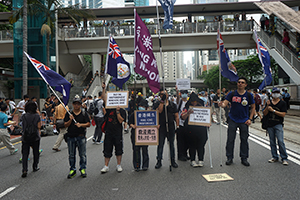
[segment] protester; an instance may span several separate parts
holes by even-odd
[[[136,100],[136,106],[137,108],[139,104],[142,99],[143,99],[142,94],[141,92],[138,92],[138,96]]]
[[[117,172],[122,172],[123,170],[121,166],[121,162],[123,151],[123,136],[122,134],[123,130],[122,123],[124,120],[126,116],[125,110],[120,108],[119,105],[117,108],[113,109],[107,109],[106,112],[107,120],[106,118],[105,130],[104,149],[103,151],[105,159],[105,166],[101,169],[101,173],[105,173],[109,171],[109,163],[112,156],[113,148],[114,146],[115,150],[115,154],[117,159]],[[104,82],[102,86],[103,89],[103,93],[105,93],[105,86]]]
[[[40,152],[39,153],[40,142],[41,136],[40,138],[40,133],[39,129],[41,128],[41,122],[39,114],[37,112],[37,105],[36,103],[32,101],[28,101],[25,106],[25,114],[21,116],[23,132],[22,135],[22,176],[24,179],[27,175],[28,169],[28,158],[31,146],[33,150],[33,172],[37,172],[40,168],[38,166],[39,162],[39,158]]]
[[[215,111],[215,107],[213,101],[215,94],[213,89],[211,89],[210,92],[209,98],[208,98],[210,106],[211,104],[212,112],[211,119],[212,123],[216,123],[215,122],[213,118],[213,114],[217,111]]]
[[[29,99],[29,96],[28,95],[24,95],[23,98],[23,100],[22,100],[18,103],[17,108],[19,111],[19,112],[21,115],[25,113],[25,105]]]
[[[95,101],[95,105],[98,111],[98,113],[94,115],[94,118],[96,125],[95,131],[92,140],[94,143],[99,144],[101,143],[102,133],[101,126],[104,120],[104,116],[106,113],[105,107],[104,106],[104,102],[102,96],[102,92],[100,91],[98,95],[98,99],[96,100]]]
[[[189,140],[189,151],[191,162],[191,166],[194,167],[202,167],[204,164],[204,159],[205,145],[208,138],[207,135],[207,128],[203,126],[193,125],[189,125],[188,123],[190,115],[191,114],[193,113],[193,109],[189,107],[194,106],[204,106],[204,102],[201,98],[200,100],[195,93],[191,93],[190,97],[181,115],[181,118],[186,121],[184,121],[184,128],[185,132],[188,136]],[[199,163],[197,164],[195,160],[196,158],[196,153],[197,151]]]
[[[265,24],[266,18],[263,14],[260,19],[261,27],[264,32],[265,29]]]
[[[177,144],[177,148],[178,160],[183,161],[187,161],[189,158],[187,154],[188,146],[188,138],[186,132],[185,134],[184,125],[184,121],[183,119],[179,117],[179,129],[178,129],[176,134]],[[182,112],[185,107],[187,100],[188,96],[188,92],[187,90],[183,90],[180,92],[181,94],[181,98],[179,97],[179,92],[176,85],[176,90],[178,98],[177,99],[177,107],[178,115],[180,116]]]
[[[225,112],[224,108],[219,107],[218,104],[220,102],[220,98],[221,98],[221,102],[225,100],[225,96],[221,97],[220,89],[217,89],[217,93],[216,94],[213,98],[214,108],[215,106],[216,117],[218,122],[217,124],[218,126],[221,122],[222,123],[226,125],[227,125],[226,121]]]
[[[50,97],[48,97],[45,99],[44,108],[45,112],[46,110],[47,115],[49,118],[52,117],[52,111],[51,113],[52,106],[51,102],[49,101],[51,101]]]
[[[87,89],[85,87],[82,92],[82,97],[85,97],[87,92]]]
[[[10,105],[10,100],[11,99],[7,98],[6,97],[5,102],[8,108],[9,109],[5,112],[8,117],[8,120],[12,120],[17,110],[15,108],[11,103]]]
[[[80,98],[77,94],[74,99],[72,104],[73,106],[73,110],[70,116],[67,112],[64,119],[65,123],[65,127],[67,127],[67,141],[69,156],[70,171],[67,177],[69,179],[73,178],[76,174],[76,146],[78,149],[80,160],[80,167],[79,171],[81,172],[81,177],[85,178],[87,176],[86,169],[87,158],[86,155],[86,128],[91,126],[90,125],[90,120],[88,114],[81,109],[81,107],[82,103]]]
[[[254,120],[258,117],[259,117],[261,122],[262,117],[260,113],[260,106],[262,102],[261,98],[257,91],[257,89],[255,89],[254,88],[253,93],[255,104],[255,117],[254,117],[252,122],[254,122]]]
[[[8,121],[8,117],[5,113],[8,109],[7,105],[6,104],[2,104],[1,106],[0,119],[0,143],[3,142],[3,143],[7,148],[10,152],[11,155],[15,154],[18,150],[12,144],[10,140],[10,136],[7,129],[8,126],[16,124],[16,122],[10,122]]]
[[[230,101],[231,107],[229,114],[229,122],[227,134],[226,151],[226,156],[227,158],[226,165],[230,165],[233,163],[234,153],[234,147],[237,127],[240,131],[240,151],[241,163],[245,166],[251,166],[247,160],[249,156],[249,147],[248,143],[249,131],[249,127],[253,118],[255,111],[255,105],[254,100],[252,94],[248,93],[245,89],[247,85],[247,79],[243,77],[239,77],[237,84],[237,90],[229,93],[226,97],[224,102],[219,102],[219,106],[223,107],[223,108],[227,106]],[[249,106],[251,106],[251,112],[249,118]]]
[[[261,106],[263,108],[264,108],[268,100],[268,95],[266,94],[266,90],[262,90],[261,101],[262,101]]]
[[[160,101],[155,103],[153,107],[154,110],[158,110],[159,112],[159,126],[160,124],[159,133],[159,144],[157,148],[157,162],[155,166],[156,170],[157,169],[161,168],[162,164],[163,154],[163,150],[165,139],[166,137],[169,141],[170,149],[171,163],[172,167],[177,168],[178,166],[175,160],[174,140],[175,136],[175,131],[174,120],[176,123],[177,130],[179,127],[179,121],[178,112],[175,104],[172,102],[168,100],[168,95],[167,91],[160,90]],[[167,120],[166,117],[166,109],[167,111]],[[168,127],[167,129],[167,125],[168,123]]]
[[[64,120],[65,116],[67,112],[62,103],[61,103],[57,106],[56,106],[54,114],[54,122],[53,129],[56,129],[59,133],[56,141],[52,149],[53,150],[57,152],[61,151],[59,148],[61,145],[62,140],[63,142],[64,136],[67,132],[67,128],[65,127]],[[66,106],[67,110],[69,110],[68,106]]]
[[[284,29],[282,43],[285,44],[289,49],[290,47],[290,39],[289,34],[286,29]]]
[[[136,172],[140,171],[141,169],[144,171],[148,170],[149,164],[149,158],[148,149],[148,145],[145,145],[141,146],[135,145],[135,130],[136,128],[135,119],[136,121],[135,116],[133,112],[129,118],[129,124],[131,128],[132,126],[131,133],[131,138],[133,154],[133,166]],[[139,110],[147,110],[148,104],[147,100],[143,99],[140,103],[138,109]],[[142,155],[141,157],[141,153],[142,151]]]
[[[280,156],[282,160],[282,164],[284,165],[288,165],[287,159],[288,157],[284,141],[283,124],[285,115],[286,115],[287,110],[286,103],[280,99],[280,90],[276,87],[272,89],[272,97],[273,97],[271,101],[269,100],[267,101],[267,105],[263,112],[265,117],[266,116],[268,115],[268,126],[267,130],[269,134],[271,151],[272,157],[268,162],[271,163],[278,162],[279,158],[277,151],[276,140],[277,138],[279,148]]]
[[[289,100],[290,102],[290,96],[291,98],[290,94],[289,94],[287,89],[284,89],[284,95],[282,97],[286,104],[287,108],[288,111],[290,109],[290,105]]]

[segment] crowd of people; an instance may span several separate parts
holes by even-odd
[[[112,109],[105,109],[106,99],[105,83],[102,86],[102,90],[94,100],[91,96],[86,100],[78,95],[72,100],[72,111],[56,97],[52,95],[46,99],[43,111],[39,112],[35,96],[30,99],[27,94],[15,107],[9,99],[0,100],[1,107],[0,120],[0,139],[4,143],[12,155],[18,151],[10,142],[8,127],[19,123],[8,119],[13,119],[13,115],[19,115],[22,128],[22,177],[26,177],[28,172],[28,158],[30,146],[33,150],[33,172],[38,171],[40,148],[40,130],[45,120],[53,124],[53,129],[58,130],[58,137],[52,149],[57,152],[63,140],[67,142],[69,157],[70,171],[67,178],[73,178],[76,174],[76,148],[79,152],[80,162],[79,171],[82,177],[86,177],[86,132],[92,121],[96,125],[92,141],[96,144],[103,144],[104,167],[101,169],[101,173],[107,173],[109,169],[109,164],[114,148],[117,161],[116,171],[123,172],[121,164],[123,152],[123,131],[127,134],[131,128],[132,154],[133,168],[137,171],[149,169],[149,161],[148,146],[135,145],[135,131],[137,127],[134,112],[136,110],[157,110],[159,114],[159,142],[157,147],[156,170],[163,166],[163,151],[166,138],[170,146],[170,164],[173,168],[177,168],[175,148],[175,137],[177,145],[177,160],[184,161],[190,160],[191,167],[204,167],[205,146],[208,139],[208,127],[188,124],[189,118],[193,111],[193,106],[212,107],[212,114],[216,114],[216,119],[211,118],[213,123],[228,125],[226,147],[226,165],[232,165],[234,157],[234,147],[237,127],[240,131],[240,161],[245,166],[250,166],[249,159],[249,148],[248,141],[250,124],[255,122],[256,117],[268,117],[268,125],[267,130],[269,134],[272,159],[267,160],[271,163],[279,161],[279,157],[277,153],[276,138],[278,142],[280,155],[283,165],[288,165],[287,155],[283,138],[283,128],[284,117],[288,109],[290,95],[286,89],[282,89],[282,93],[278,88],[273,88],[271,92],[247,89],[247,78],[240,77],[237,83],[237,89],[229,91],[225,88],[217,89],[216,94],[213,89],[208,92],[204,91],[198,93],[185,90],[179,91],[176,86],[176,94],[172,95],[166,90],[162,90],[156,95],[151,95],[144,98],[141,92],[132,93],[126,110],[119,107]]]

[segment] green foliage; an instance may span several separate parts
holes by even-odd
[[[235,20],[232,18],[227,18],[226,17],[225,22],[233,22]]]
[[[1,2],[0,5],[0,12],[9,12],[11,11],[11,7],[10,5],[10,9],[8,5],[3,4],[3,2]],[[0,30],[12,30],[13,28],[14,27],[10,24],[0,24]]]
[[[244,60],[240,60],[232,62],[235,67],[236,67],[237,71],[239,77],[246,77],[248,80],[248,88],[256,88],[260,85],[263,80],[263,72],[261,64],[257,55],[253,55],[248,57],[248,58]],[[214,67],[207,72],[207,71],[203,72],[203,74],[198,78],[204,79],[204,83],[210,88],[213,89],[217,89],[219,86],[219,68],[218,66],[214,66]],[[274,82],[276,85],[278,82],[278,66],[274,59],[272,57],[271,59],[271,66]],[[222,89],[224,87],[230,89],[235,88],[236,86],[235,82],[230,82],[229,79],[225,78],[221,76]]]
[[[14,81],[8,80],[7,83],[4,84],[4,86],[8,89],[6,90],[10,90],[14,88]]]
[[[92,60],[91,55],[85,55],[83,56],[86,62],[89,63],[89,67],[92,71]]]
[[[147,79],[139,74],[135,74],[132,73],[129,79],[126,83],[127,84],[131,85],[135,83],[135,80],[143,80]],[[136,77],[134,76],[136,75]]]

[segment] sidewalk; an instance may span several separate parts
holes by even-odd
[[[293,116],[295,116],[300,117],[300,110],[294,109],[290,109],[288,110],[286,115]]]

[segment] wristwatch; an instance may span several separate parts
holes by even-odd
[[[120,112],[121,111],[116,111],[116,114],[119,114]]]
[[[275,113],[275,110],[273,110],[273,113]]]

